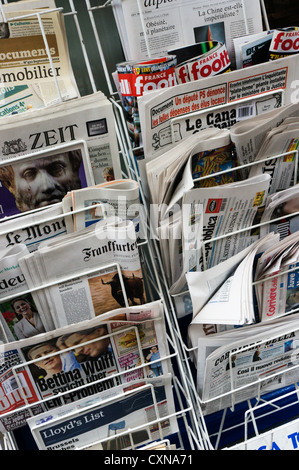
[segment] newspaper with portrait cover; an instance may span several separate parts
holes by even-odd
[[[132,442],[138,446],[157,439],[162,439],[171,434],[178,432],[178,426],[174,416],[167,417],[175,413],[175,409],[171,386],[171,375],[160,378],[134,381],[133,385],[122,385],[97,394],[93,399],[82,399],[71,405],[65,405],[61,409],[51,410],[27,421],[39,450],[74,450],[82,448],[87,451],[99,441],[102,441],[96,445],[96,450],[123,450],[132,448]],[[126,430],[131,432],[132,441]],[[137,427],[142,429],[132,430]]]
[[[262,20],[260,4],[257,0],[252,1],[238,2],[231,0],[227,1],[225,5],[218,0],[213,0],[208,3],[201,0],[178,0],[174,3],[170,0],[143,0],[139,3],[134,0],[113,0],[112,4],[115,17],[123,47],[127,60],[133,60],[137,58],[145,58],[149,55],[154,56],[164,55],[168,50],[191,44],[207,41],[219,41],[226,45],[229,54],[234,60],[233,38],[262,31]]]
[[[141,233],[141,222],[142,213],[139,190],[139,186],[138,182],[128,179],[123,180],[115,180],[68,193],[67,198],[67,204],[71,206],[74,211],[73,220],[73,225],[72,230],[77,231],[81,230],[95,223],[108,217],[118,217],[124,220],[132,220],[136,230],[137,238],[139,238]]]
[[[0,13],[1,27],[0,35],[1,43],[1,81],[0,116],[4,117],[13,114],[21,114],[28,110],[42,108],[66,100],[77,98],[79,93],[73,73],[70,61],[63,14],[56,6],[53,0],[44,1],[18,2],[3,5],[4,18]]]
[[[162,302],[157,301],[148,304],[113,310],[91,320],[82,322],[31,338],[2,345],[2,358],[3,374],[1,374],[2,404],[1,415],[6,414],[1,419],[2,427],[7,431],[24,425],[24,417],[29,410],[22,410],[23,419],[14,420],[15,415],[14,410],[23,405],[24,394],[30,403],[43,399],[43,408],[48,410],[85,398],[123,383],[134,383],[137,379],[162,377],[170,372],[170,366]]]
[[[107,218],[81,231],[70,234],[42,244],[36,252],[22,258],[21,267],[32,288],[41,286],[40,296],[44,301],[43,309],[44,314],[52,318],[55,326],[59,327],[89,319],[120,306],[142,304],[146,302],[146,297],[135,229],[133,222]],[[50,283],[50,287],[41,287]]]
[[[298,362],[299,356],[299,332],[298,314],[285,318],[279,322],[274,322],[268,327],[263,324],[255,325],[226,332],[202,339],[198,343],[198,388],[203,400],[203,413],[208,414],[271,391],[296,383],[299,376]]]
[[[214,107],[222,105],[242,104],[241,100],[255,97],[262,98],[264,94],[284,90],[284,103],[287,105],[296,100],[297,93],[296,89],[292,88],[298,79],[298,62],[299,58],[298,54],[292,57],[280,59],[266,63],[212,77],[207,80],[203,79],[178,85],[167,89],[157,90],[144,94],[138,101],[141,129],[147,129],[143,134],[143,141],[145,158],[157,156],[174,146],[180,139],[179,134],[174,141],[171,120],[178,117],[185,118],[186,123],[182,122],[183,127],[188,125],[193,131],[200,130],[200,121],[196,130],[196,120],[201,118],[194,113],[200,110],[213,111]],[[240,163],[244,162],[240,158]]]
[[[2,217],[25,211],[32,210],[61,201],[68,191],[112,180],[121,178],[121,173],[112,103],[100,92],[91,95],[58,104],[49,108],[30,112],[20,116],[10,116],[2,120],[0,130],[2,145],[0,149],[0,184],[1,213]],[[19,198],[27,203],[18,203]]]
[[[44,323],[42,312],[37,309],[32,296],[28,291],[27,281],[19,265],[19,259],[29,253],[25,244],[18,244],[3,250],[0,255],[0,290],[1,296],[0,301],[1,335],[1,341],[7,342],[30,337],[37,335],[46,331],[48,325]]]

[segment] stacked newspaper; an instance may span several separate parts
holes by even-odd
[[[70,61],[63,14],[56,6],[54,0],[32,0],[6,4],[2,5],[1,22],[1,96],[0,100],[1,106],[0,116],[3,117],[14,114],[23,114],[26,110],[37,109],[67,100],[77,98],[79,94],[73,73]]]
[[[218,0],[212,0],[208,4],[200,0],[177,0],[177,2],[156,0],[140,3],[135,0],[113,0],[112,6],[123,48],[127,60],[163,55],[169,50],[198,42],[209,41],[219,41],[226,44],[230,58],[234,59],[233,37],[262,32],[262,20],[260,4],[257,0],[236,3],[229,0],[225,6]]]
[[[146,302],[145,290],[134,224],[130,221],[123,221],[117,218],[107,218],[80,231],[66,235],[41,243],[38,250],[23,257],[20,261],[20,265],[28,283],[30,289],[39,289],[34,295],[46,321],[53,323],[56,328],[92,318],[117,307],[131,304],[140,306]]]
[[[66,216],[66,224],[68,232],[79,231],[95,223],[108,217],[118,217],[124,220],[132,220],[136,229],[137,237],[140,237],[141,231],[140,225],[142,216],[138,182],[128,179],[123,180],[115,180],[86,188],[72,191],[67,194],[63,200],[62,205],[65,213],[74,212],[73,216]]]
[[[239,108],[250,108],[254,112],[259,108],[263,109],[263,99],[270,99],[269,105],[266,110],[278,108],[282,105],[282,90],[285,105],[289,105],[296,100],[296,91],[292,88],[298,79],[298,68],[299,54],[273,61],[211,77],[207,80],[203,79],[189,82],[144,94],[138,101],[141,130],[146,129],[143,133],[143,142],[145,159],[153,158],[172,148],[189,133],[200,132],[210,126],[227,127],[232,119],[236,120],[236,114]],[[246,118],[251,116],[248,112]],[[200,112],[204,113],[202,117]]]
[[[0,253],[0,290],[1,294],[0,309],[1,343],[35,336],[46,331],[46,326],[43,322],[41,313],[37,308],[31,295],[28,291],[28,286],[27,281],[20,267],[20,259],[29,253],[27,246],[21,243],[5,249]]]
[[[290,313],[297,312],[299,304],[299,277],[298,273],[299,265],[298,252],[299,236],[299,232],[296,232],[283,239],[273,247],[269,247],[262,255],[258,261],[255,274],[255,290],[260,317],[260,320],[263,322],[282,317]]]
[[[24,420],[28,415],[29,409],[17,409],[23,407],[25,398],[29,406],[41,400],[37,405],[38,413],[60,407],[61,411],[65,411],[64,406],[85,398],[93,399],[98,393],[111,390],[111,397],[117,394],[110,389],[121,384],[134,387],[135,381],[150,378],[166,378],[171,373],[162,302],[157,301],[147,304],[113,310],[88,321],[82,322],[28,339],[2,345],[1,384],[3,403],[1,418],[2,430],[9,431],[24,425]],[[8,396],[15,399],[7,399]]]
[[[298,217],[299,215],[299,204],[298,206],[299,198],[298,193],[299,189],[299,185],[297,184],[285,190],[280,191],[271,195],[267,198],[264,212],[261,219],[260,235],[262,236],[271,231],[278,232],[280,236],[280,239],[282,239],[298,231],[299,231]]]
[[[299,320],[298,315],[293,315],[280,321],[274,321],[237,329],[201,338],[198,342],[198,369],[197,380],[198,390],[203,401],[203,414],[209,414],[244,401],[298,382],[299,376],[298,362],[299,354]]]
[[[280,125],[267,132],[261,144],[255,159],[256,162],[270,157],[274,157],[262,163],[253,166],[249,174],[253,176],[263,173],[269,174],[271,178],[270,194],[289,188],[293,181],[297,183],[297,169],[299,134],[299,129],[298,125],[299,117],[287,117],[282,121]]]
[[[93,398],[86,398],[69,405],[65,405],[62,409],[55,409],[28,420],[28,424],[39,449],[44,450],[74,450],[78,449],[91,450],[123,450],[132,448],[132,441],[135,446],[148,443],[157,439],[162,439],[178,431],[178,428],[175,417],[167,417],[175,412],[171,388],[171,375],[163,377],[144,380],[137,380],[131,385],[121,385],[99,393]],[[128,433],[130,429],[139,427],[141,429],[131,432],[131,440]]]
[[[2,144],[0,155],[0,179],[2,183],[0,188],[1,210],[2,217],[33,210],[61,201],[68,191],[121,178],[121,172],[113,111],[111,102],[100,91],[92,95],[61,103],[51,107],[3,119],[0,132]]]
[[[236,123],[230,130],[231,140],[235,146],[238,160],[241,165],[251,164],[257,160],[257,155],[260,154],[260,159],[265,157],[261,148],[266,138],[268,132],[275,129],[287,118],[297,118],[299,115],[299,106],[297,102],[293,104],[288,104],[258,116],[249,118],[242,122]],[[254,165],[251,171],[256,171],[255,168],[258,165]],[[280,154],[276,150],[273,156]],[[249,174],[249,168],[247,168],[245,173]]]
[[[245,36],[233,39],[236,61],[236,68],[238,69],[252,66],[261,63],[265,62],[269,60],[269,49],[273,35],[273,31],[267,30],[260,33]]]
[[[271,233],[261,239],[256,241],[246,248],[220,264],[213,267],[202,272],[188,272],[186,275],[193,308],[193,318],[189,328],[189,337],[193,346],[197,346],[197,342],[204,332],[201,325],[224,325],[223,328],[230,325],[230,329],[237,325],[243,325],[255,323],[259,321],[258,312],[256,308],[253,288],[254,272],[256,257],[274,245],[279,241],[279,235]]]

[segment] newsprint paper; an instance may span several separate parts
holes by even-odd
[[[3,5],[4,17],[0,14],[2,24],[1,33],[0,98],[0,118],[14,114],[22,114],[26,111],[42,108],[63,101],[77,98],[79,94],[70,61],[66,34],[63,13],[57,9],[54,0],[43,1],[17,2]],[[44,38],[43,33],[45,34],[46,42]],[[41,24],[38,16],[39,12]]]
[[[34,210],[45,206],[47,201],[44,191],[48,196],[48,204],[61,201],[68,191],[112,180],[121,178],[121,171],[112,105],[102,92],[97,93],[61,103],[46,109],[37,110],[18,116],[9,116],[1,121],[0,137],[2,144],[0,151],[0,198],[1,202],[0,211],[2,217],[29,210]],[[19,172],[24,169],[22,165],[30,160],[29,168],[31,177],[35,182],[39,173],[38,168],[41,164],[40,160],[44,158],[47,163],[48,154],[62,157],[68,150],[73,152],[69,159],[67,178],[61,181],[58,170],[62,165],[56,165],[54,169],[50,166],[47,173],[60,182],[59,187],[59,192],[53,190],[53,184],[46,190],[41,184],[40,192],[36,187],[32,198],[25,197],[25,189],[19,194],[25,183]],[[85,172],[82,171],[82,164],[75,150],[81,151],[82,159],[85,163]],[[26,199],[27,204],[18,204],[18,198]],[[32,161],[36,154],[37,161],[33,165]],[[28,161],[19,158],[28,155]]]
[[[260,3],[256,0],[242,2],[233,0],[222,1],[214,0],[207,2],[203,0],[143,0],[139,1],[133,0],[113,0],[112,4],[120,35],[127,60],[132,60],[136,58],[145,58],[149,56],[160,56],[165,54],[168,50],[196,43],[215,40],[226,44],[230,58],[234,61],[233,37],[262,32],[262,21]]]
[[[159,438],[163,438],[178,431],[175,417],[167,417],[174,413],[174,404],[171,389],[171,375],[165,377],[149,379],[145,381],[135,381],[132,386],[122,385],[100,393],[93,399],[84,399],[71,405],[64,406],[62,411],[58,409],[27,420],[39,449],[44,450],[69,450],[81,448],[89,449],[91,445],[100,441],[96,446],[96,450],[122,450],[131,447],[130,437],[126,432],[138,426],[145,426],[140,429],[132,432],[132,439],[135,445],[143,444]]]
[[[208,83],[204,79],[161,90],[157,90],[144,94],[138,101],[141,129],[147,129],[143,134],[143,139],[145,158],[153,158],[163,153],[182,139],[182,135],[186,136],[186,129],[193,133],[207,127],[205,123],[206,117],[201,122],[201,116],[196,116],[196,111],[204,110],[213,112],[213,108],[221,106],[234,104],[239,107],[243,100],[259,95],[261,99],[265,93],[274,92],[283,89],[285,104],[289,104],[296,94],[292,87],[298,77],[298,65],[299,57],[296,55],[289,58],[285,58],[216,76],[209,78]],[[172,128],[172,119],[182,117],[177,128]],[[225,106],[220,111],[225,111]],[[221,119],[221,113],[217,119]]]
[[[25,397],[29,405],[43,398],[43,404],[38,404],[38,409],[49,410],[86,398],[121,384],[134,384],[135,380],[164,376],[170,372],[170,366],[162,302],[157,301],[145,305],[116,309],[90,320],[27,339],[2,345],[0,385],[1,389],[1,415],[6,414],[1,419],[2,429],[8,431],[24,425],[24,420],[28,414],[28,409],[17,410],[25,405]]]
[[[38,292],[38,297],[42,305],[43,316],[48,320],[52,319],[56,327],[60,327],[80,321],[89,319],[115,308],[131,304],[145,304],[145,292],[137,242],[136,233],[133,222],[129,221],[118,222],[113,218],[104,220],[84,230],[43,243],[38,250],[20,259],[20,265],[31,288],[42,286],[53,283],[53,285]]]
[[[299,344],[298,313],[287,318],[282,322],[274,322],[270,327],[262,323],[258,325],[239,329],[222,333],[205,338],[201,338],[198,343],[198,387],[204,403],[204,413],[211,413],[245,400],[297,382],[299,377],[298,360]]]

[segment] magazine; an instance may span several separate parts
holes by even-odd
[[[40,297],[46,298],[43,310],[44,314],[52,318],[56,327],[60,327],[80,321],[89,319],[115,308],[131,304],[142,304],[146,303],[146,297],[140,260],[134,224],[130,221],[123,221],[113,218],[108,218],[81,231],[43,243],[38,250],[24,257],[20,261],[22,269],[27,279],[33,279],[30,288],[41,287]],[[43,289],[49,282],[51,287]]]
[[[116,309],[88,321],[82,322],[28,339],[2,345],[3,373],[0,378],[3,398],[12,391],[17,398],[13,404],[6,399],[2,409],[1,423],[4,430],[8,431],[24,425],[24,419],[28,413],[28,409],[20,410],[22,418],[14,419],[14,411],[24,404],[24,396],[31,399],[30,404],[42,399],[42,408],[50,410],[112,388],[122,383],[127,384],[139,379],[164,376],[170,372],[170,366],[162,302],[158,301],[144,305]]]
[[[142,381],[135,381],[131,386],[122,385],[98,394],[92,399],[83,399],[71,405],[66,405],[61,408],[38,416],[27,421],[35,440],[40,450],[74,450],[82,448],[89,451],[91,446],[95,447],[96,441],[102,441],[96,446],[97,450],[124,450],[139,445],[161,438],[165,437],[178,431],[178,426],[174,417],[168,418],[175,410],[171,387],[171,376],[161,378],[149,379]],[[130,435],[125,432],[130,430]],[[137,427],[141,428],[134,431]]]

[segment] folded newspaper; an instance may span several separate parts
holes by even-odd
[[[298,382],[299,376],[298,362],[299,356],[299,330],[298,315],[293,315],[278,322],[262,323],[202,338],[198,342],[198,372],[197,379],[198,389],[203,402],[203,414],[209,414],[244,401]]]
[[[55,409],[28,420],[28,423],[39,450],[74,450],[83,448],[87,450],[98,441],[97,450],[124,450],[147,443],[156,439],[162,439],[179,431],[175,416],[167,417],[175,413],[174,402],[171,389],[171,376],[136,381],[131,385],[121,385],[97,394],[94,398],[88,398],[82,399],[70,405],[65,405],[60,409]],[[134,428],[138,430],[130,431]]]
[[[120,178],[121,172],[112,105],[102,93],[98,92],[75,100],[64,102],[48,108],[30,112],[20,116],[10,116],[2,120],[0,135],[3,143],[0,154],[0,179],[1,183],[0,192],[0,211],[2,217],[33,210],[62,200],[68,191]]]
[[[281,90],[283,90],[284,102],[287,106],[296,99],[296,91],[292,87],[298,78],[298,67],[299,55],[295,54],[294,56],[273,61],[211,77],[207,80],[203,79],[178,85],[173,87],[144,94],[138,101],[141,129],[143,136],[144,154],[146,159],[160,155],[173,146],[186,134],[185,129],[190,129],[189,132],[201,131],[202,126],[201,117],[195,113],[203,110],[208,114],[212,111],[209,122],[218,120],[218,126],[222,120],[227,121],[228,116],[219,112],[215,115],[215,107],[221,106],[221,111],[225,111],[227,106],[237,105],[244,108],[247,103],[240,100],[253,100],[269,97],[269,92],[273,94],[271,99],[275,108],[281,106]],[[174,119],[180,117],[179,126],[177,132],[172,124]],[[205,124],[205,117],[202,122]],[[278,99],[274,98],[278,94]],[[256,104],[254,100],[254,109]]]
[[[162,302],[157,301],[147,304],[113,310],[91,320],[79,323],[31,338],[2,345],[1,382],[2,403],[1,416],[2,430],[10,431],[24,425],[29,415],[29,410],[26,404],[31,405],[38,401],[43,401],[34,405],[39,412],[49,410],[72,403],[82,398],[91,397],[95,394],[112,388],[120,384],[134,384],[138,379],[167,376],[171,369],[168,350]]]
[[[136,229],[137,239],[141,234],[141,229],[140,225],[145,222],[142,213],[138,182],[128,179],[123,180],[115,180],[86,188],[72,191],[66,195],[63,205],[66,212],[74,211],[73,220],[68,222],[69,231],[79,231],[95,223],[108,217],[118,217],[124,220],[132,220]]]
[[[63,14],[56,6],[53,0],[32,1],[28,2],[17,2],[2,5],[1,22],[1,80],[0,116],[4,117],[14,114],[22,114],[26,111],[41,108],[78,97],[79,93],[73,73],[70,61]]]
[[[234,60],[233,38],[247,34],[261,32],[263,28],[260,4],[257,0],[236,3],[230,0],[224,5],[220,0],[213,0],[208,3],[198,0],[178,0],[174,3],[170,0],[165,1],[157,0],[138,2],[134,0],[113,0],[112,5],[115,18],[125,54],[127,60],[152,56],[164,55],[168,50],[200,42],[216,40],[225,43],[230,57]]]
[[[4,249],[0,256],[0,290],[1,294],[0,307],[1,342],[8,342],[31,337],[39,334],[45,332],[48,325],[43,323],[42,317],[35,304],[32,296],[28,291],[28,286],[27,281],[20,267],[19,262],[20,258],[28,254],[28,249],[23,243]]]
[[[83,230],[50,240],[42,243],[37,251],[23,257],[20,261],[21,268],[27,280],[30,288],[40,289],[33,297],[37,297],[36,302],[41,304],[44,317],[53,321],[56,328],[92,318],[120,306],[142,304],[146,303],[146,296],[135,229],[133,222],[107,218]]]

